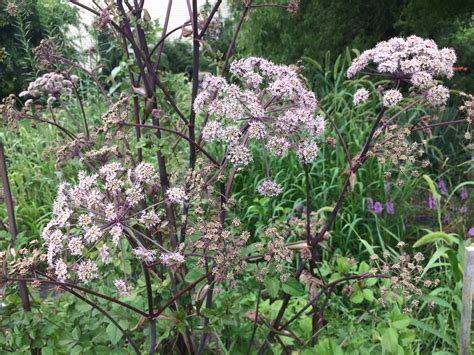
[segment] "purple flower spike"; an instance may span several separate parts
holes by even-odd
[[[460,209],[460,213],[462,214],[466,214],[468,211],[468,207],[466,206],[462,206]]]
[[[368,199],[367,197],[367,208],[371,211],[375,210],[374,209],[374,204],[373,199],[369,197]]]
[[[474,227],[471,227],[468,231],[468,236],[470,237],[474,237]]]
[[[386,205],[386,208],[387,214],[392,215],[395,213],[394,204],[392,199],[391,198],[387,201]]]
[[[449,224],[450,222],[450,218],[449,214],[445,214],[443,219],[444,223]]]
[[[461,201],[465,201],[467,200],[469,196],[467,188],[463,187],[461,191],[460,198],[461,196]]]
[[[380,202],[378,201],[376,201],[374,207],[373,212],[377,214],[381,214],[383,210],[383,208]]]
[[[428,198],[428,205],[429,209],[436,210],[437,204],[436,200],[433,195],[434,194],[430,194]]]
[[[448,192],[445,181],[443,180],[445,179],[440,179],[438,183],[438,188],[439,188],[441,193],[445,195],[449,193]]]

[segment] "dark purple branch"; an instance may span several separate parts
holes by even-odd
[[[7,210],[8,220],[8,224],[9,230],[11,237],[9,244],[11,248],[14,248],[17,236],[17,228],[14,208],[14,204],[11,192],[8,175],[4,150],[3,142],[0,142],[0,173],[2,180],[4,196],[5,205]],[[26,282],[20,280],[19,285],[19,291],[22,304],[24,310],[29,312],[31,309]]]

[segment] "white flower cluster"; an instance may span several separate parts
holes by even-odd
[[[139,247],[132,250],[133,254],[140,260],[146,263],[151,263],[155,261],[156,259],[156,251],[152,250],[149,250],[143,247]]]
[[[179,187],[172,187],[167,190],[166,194],[168,198],[171,202],[174,202],[182,205],[188,198],[184,189]]]
[[[231,162],[237,165],[248,165],[251,161],[250,151],[240,141],[247,131],[250,139],[255,139],[263,143],[266,148],[275,156],[282,156],[290,150],[301,151],[314,146],[322,136],[324,129],[324,122],[321,116],[316,116],[317,101],[315,95],[307,89],[293,66],[277,65],[265,59],[254,57],[235,61],[231,64],[230,71],[241,80],[242,85],[228,84],[224,78],[212,76],[206,77],[201,91],[194,102],[194,112],[208,112],[212,118],[203,129],[203,138],[209,142],[219,141],[227,144]],[[304,160],[315,159],[316,154],[308,154],[304,157],[297,155]],[[237,125],[241,120],[245,123],[240,129]]]
[[[449,48],[444,48],[440,50],[434,41],[429,39],[424,39],[414,35],[406,38],[407,39],[397,37],[379,43],[373,48],[365,51],[357,58],[352,63],[347,72],[347,76],[350,78],[367,67],[372,61],[376,66],[378,73],[387,73],[399,76],[405,76],[423,72],[433,77],[445,76],[449,78],[453,77],[453,65],[457,59],[454,50]]]
[[[120,163],[110,163],[100,168],[98,174],[89,175],[82,170],[78,175],[78,180],[75,185],[61,184],[58,189],[58,193],[53,206],[52,218],[43,231],[43,237],[47,251],[47,260],[50,267],[54,268],[56,277],[61,280],[75,276],[80,280],[85,282],[98,276],[97,261],[90,256],[94,254],[100,263],[105,264],[111,263],[111,248],[117,246],[121,240],[124,228],[129,219],[139,217],[138,222],[147,228],[160,223],[160,219],[154,211],[141,212],[138,202],[144,199],[147,186],[155,183],[157,178],[156,171],[152,165],[145,163],[141,163],[134,168],[126,170]],[[76,258],[82,262],[78,264],[71,263],[74,267],[68,267],[68,260]]]
[[[178,252],[173,252],[169,253],[162,253],[160,256],[160,262],[165,265],[169,266],[176,265],[180,265],[185,262],[185,257],[181,254]]]
[[[128,285],[125,280],[120,279],[116,279],[114,282],[114,286],[115,286],[120,296],[125,297],[130,296],[130,293]]]
[[[403,98],[403,97],[402,93],[398,90],[394,89],[390,89],[385,92],[383,96],[383,106],[387,107],[388,108],[393,106],[399,103]]]
[[[260,183],[257,188],[257,192],[262,195],[268,197],[273,197],[277,196],[282,193],[283,189],[279,184],[269,179],[265,179],[260,182]]]
[[[360,88],[362,89],[358,89],[353,96],[353,104],[356,106],[358,106],[366,102],[367,102],[368,99],[370,94],[368,90],[364,88]]]
[[[71,80],[66,79],[63,74],[52,72],[51,73],[47,73],[30,83],[27,90],[23,91],[18,95],[21,97],[31,97],[25,101],[25,106],[28,107],[33,103],[33,99],[37,99],[44,96],[48,96],[47,102],[49,106],[61,96],[59,95],[70,95],[72,91],[73,83],[79,79],[76,75],[71,76]]]
[[[453,65],[457,59],[454,50],[450,48],[439,49],[433,40],[421,38],[413,35],[406,38],[397,37],[379,43],[373,48],[365,51],[353,61],[347,72],[347,76],[351,78],[358,73],[368,67],[371,63],[375,64],[377,73],[393,75],[398,80],[408,82],[411,86],[411,90],[420,92],[432,106],[444,106],[449,98],[449,90],[435,83],[435,78],[444,77],[451,78],[453,74]],[[401,101],[402,97],[400,91],[390,90],[385,93],[382,104],[386,107],[390,107]],[[361,101],[354,96],[354,103]]]

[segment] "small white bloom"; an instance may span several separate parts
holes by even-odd
[[[260,183],[257,188],[257,192],[264,196],[269,197],[274,197],[280,195],[283,190],[283,188],[277,183],[269,179],[265,179],[260,182]]]
[[[166,193],[168,198],[171,202],[174,202],[179,204],[183,204],[188,198],[186,194],[184,189],[179,187],[173,187],[168,189]]]
[[[356,106],[358,106],[364,103],[368,100],[370,92],[364,88],[360,88],[362,89],[358,89],[353,96],[353,104]]]
[[[387,107],[388,108],[393,106],[399,103],[403,98],[402,93],[401,95],[400,91],[394,89],[390,89],[385,92],[383,98],[383,106]]]

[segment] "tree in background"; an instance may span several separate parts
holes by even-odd
[[[448,2],[439,0],[358,0],[349,2],[342,0],[301,0],[298,13],[290,18],[284,9],[277,7],[269,7],[262,11],[252,11],[238,41],[238,47],[243,56],[252,53],[270,58],[280,63],[293,63],[305,56],[321,61],[328,51],[336,55],[343,52],[345,48],[361,48],[370,47],[382,39],[387,39],[394,36],[407,36],[413,34],[433,39],[442,46],[453,46],[459,56],[457,66],[472,67],[474,62],[474,50],[472,44],[474,29],[474,1],[456,0]],[[472,90],[472,69],[470,74],[462,75],[453,82],[453,88]],[[233,0],[230,3],[232,11],[236,18],[240,16],[241,1]],[[268,3],[286,4],[286,2],[276,1],[254,1],[255,6],[261,6]]]
[[[72,51],[72,44],[67,34],[69,27],[78,25],[77,10],[60,0],[21,0],[11,1],[0,0],[0,98],[4,97],[13,92],[17,93],[23,89],[26,82],[36,76],[39,69],[34,60],[33,50],[44,38],[52,38],[60,51]]]

